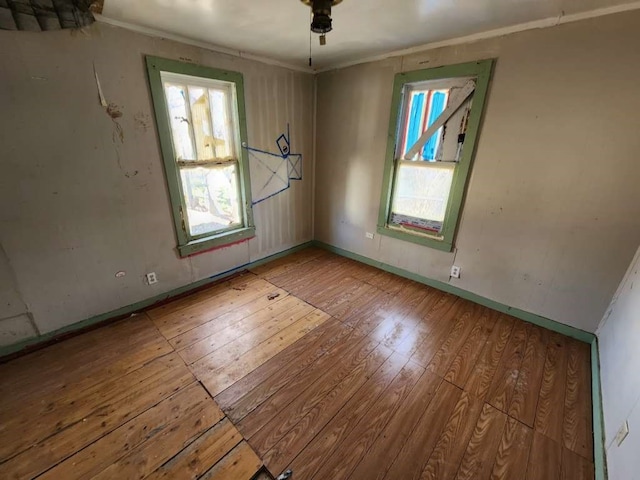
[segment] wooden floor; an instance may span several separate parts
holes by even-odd
[[[205,290],[0,366],[0,478],[190,478],[250,480],[265,465],[273,477],[291,467],[294,480],[324,479],[593,479],[590,346],[459,298],[318,249],[307,249]]]

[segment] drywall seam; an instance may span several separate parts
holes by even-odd
[[[601,8],[585,12],[566,15],[561,15],[519,24],[446,40],[420,45],[373,56],[366,57],[322,68],[315,71],[316,74],[348,67],[360,64],[373,62],[395,57],[399,57],[450,46],[470,43],[529,30],[547,28],[569,23],[640,9],[640,0],[627,4]]]
[[[318,77],[314,74],[313,83],[313,95],[312,118],[312,177],[311,184],[312,182],[311,212],[311,238],[315,240],[315,216],[316,194],[316,163],[317,141],[317,109],[318,87]]]
[[[96,21],[108,25],[122,28],[153,37],[157,37],[178,42],[184,44],[198,47],[219,53],[281,67],[300,72],[313,74],[314,70],[308,67],[304,67],[290,64],[266,57],[252,54],[239,50],[222,47],[207,42],[195,40],[175,34],[147,27],[141,26],[118,20],[112,19],[100,14],[94,14]]]
[[[65,334],[78,333],[83,329],[130,315],[143,310],[159,302],[164,301],[221,280],[236,273],[259,266],[271,261],[288,255],[309,247],[314,243],[309,241],[264,258],[235,267],[231,269],[194,282],[129,305],[63,327],[51,332],[33,337],[11,345],[0,347],[0,358],[17,353],[28,347],[35,348],[40,344],[48,343]]]

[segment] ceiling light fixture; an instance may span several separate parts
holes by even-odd
[[[311,26],[310,25],[311,31],[320,35],[320,45],[326,45],[326,34],[332,30],[332,26],[331,11],[332,7],[340,3],[343,0],[300,0],[305,4],[311,7],[311,9],[313,16]]]

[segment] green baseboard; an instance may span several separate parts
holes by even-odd
[[[337,254],[415,281],[452,294],[487,307],[513,316],[520,319],[590,344],[596,336],[593,334],[517,308],[511,307],[444,282],[428,278],[400,268],[392,266],[349,251],[318,241],[313,241],[314,245]]]
[[[11,345],[0,347],[0,358],[17,353],[28,348],[32,349],[36,348],[41,344],[47,344],[59,337],[119,318],[141,311],[155,304],[221,280],[237,273],[269,262],[312,246],[312,242],[307,242],[253,262],[248,263],[223,272],[172,290],[114,310],[72,324],[36,337],[29,338]]]
[[[608,477],[607,473],[604,426],[604,421],[602,396],[600,370],[599,351],[598,341],[596,336],[591,344],[591,360],[592,382],[592,397],[593,419],[594,454],[595,480],[606,480]]]
[[[511,307],[443,282],[425,277],[414,273],[319,241],[314,241],[313,245],[340,255],[435,288],[490,308],[513,316],[522,320],[570,337],[591,345],[592,389],[593,422],[594,444],[594,461],[596,480],[607,480],[603,420],[603,416],[597,338],[593,333],[587,332],[523,310]]]

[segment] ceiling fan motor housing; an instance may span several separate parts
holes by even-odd
[[[311,6],[313,17],[311,25],[311,31],[320,34],[326,34],[332,30],[331,8],[342,0],[301,0],[306,4]]]

